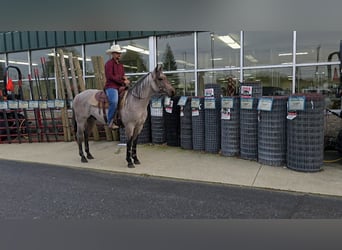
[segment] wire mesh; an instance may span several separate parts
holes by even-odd
[[[287,119],[287,167],[291,169],[306,172],[320,171],[323,164],[324,146],[324,109],[325,103],[323,95],[319,94],[298,94],[289,96],[289,103],[291,97],[296,97],[300,96],[305,98],[304,106],[304,110],[297,110],[295,119]]]
[[[220,151],[221,145],[221,124],[220,119],[221,103],[221,99],[219,98],[209,97],[205,97],[204,101],[205,103],[205,151],[211,153],[217,153]]]
[[[196,150],[204,151],[205,149],[205,120],[204,101],[204,97],[193,97],[192,100],[192,133],[193,145],[193,149]]]

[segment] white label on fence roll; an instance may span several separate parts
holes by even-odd
[[[39,108],[44,109],[48,108],[47,107],[47,101],[43,100],[39,101]]]
[[[29,108],[38,108],[39,106],[38,101],[31,100],[30,102],[29,100]]]
[[[293,111],[300,110],[304,110],[305,108],[305,96],[290,96],[288,100],[288,110]]]
[[[165,107],[165,111],[168,113],[172,113],[173,105],[173,100],[170,99],[170,100],[169,104]]]
[[[252,88],[253,90],[252,86],[241,86],[241,96],[252,96]]]
[[[200,99],[198,98],[192,98],[191,101],[191,108],[195,108],[199,109],[200,107]]]
[[[231,118],[231,110],[227,108],[222,108],[221,113],[221,119],[226,120],[230,120]]]
[[[162,107],[162,103],[161,99],[152,99],[151,102],[151,107],[154,108],[161,108]]]
[[[241,109],[253,109],[253,98],[242,98],[240,99],[241,101],[240,103]]]
[[[181,106],[185,106],[185,105],[187,101],[187,96],[181,96],[179,100],[177,105]]]
[[[47,107],[50,108],[55,108],[55,101],[53,100],[48,100],[47,103]]]
[[[208,109],[215,109],[216,107],[215,98],[205,98],[204,102],[205,106],[204,104],[205,107],[203,108]]]
[[[11,109],[18,109],[18,101],[10,100],[8,102],[8,108]]]
[[[19,108],[23,109],[27,109],[28,107],[28,101],[20,100],[19,99],[18,104]]]
[[[0,109],[8,109],[8,103],[5,101],[0,101]]]
[[[221,103],[222,108],[232,109],[233,108],[234,100],[233,98],[227,97],[222,97],[221,102]]]
[[[58,108],[62,108],[66,105],[65,104],[64,100],[58,99],[56,99],[55,102],[55,107]]]
[[[208,88],[206,89],[205,90],[205,94],[204,92],[205,97],[214,97],[214,89],[212,88]]]
[[[273,102],[273,98],[260,98],[258,104],[257,110],[267,111],[271,111],[272,109]]]
[[[195,108],[192,108],[192,116],[199,116],[199,109]]]

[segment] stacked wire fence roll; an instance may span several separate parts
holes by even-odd
[[[191,101],[192,115],[192,130],[193,150],[205,151],[205,123],[204,102],[204,97],[192,97]]]
[[[220,151],[221,145],[221,124],[220,120],[221,106],[221,98],[210,97],[206,97],[204,98],[205,118],[205,151],[211,153],[217,153]]]
[[[286,152],[287,148],[286,127],[287,103],[288,97],[284,96],[274,96],[272,97],[263,97],[259,99],[258,108],[258,162],[266,165],[277,166],[282,166],[286,164]]]
[[[171,97],[166,97],[164,103],[164,114],[163,112],[165,123],[165,128],[166,144],[169,146],[176,146],[176,147],[180,146],[180,108],[177,104],[179,100],[180,96],[175,96]]]
[[[240,152],[240,98],[237,96],[231,96],[229,97],[222,97],[221,102],[221,154],[224,156],[238,156]]]
[[[191,99],[190,97],[182,96],[178,103],[180,107],[180,144],[181,148],[186,149],[193,149],[192,134],[192,120]],[[182,99],[184,99],[183,103]]]
[[[151,121],[151,139],[152,143],[157,144],[162,144],[166,142],[165,129],[165,123],[163,113],[163,98],[154,97],[152,98],[151,99],[150,107]]]
[[[258,98],[250,97],[241,97],[240,100],[240,156],[242,159],[253,160],[257,160],[258,154],[258,114],[257,110]]]
[[[120,143],[125,144],[123,143],[127,143],[127,139],[125,133],[125,128],[120,127],[119,129],[119,133]]]
[[[262,96],[262,82],[242,82],[240,85],[240,157],[243,159],[253,160],[257,160],[258,156],[258,123],[257,119],[258,111],[257,113],[258,98]]]
[[[319,94],[295,94],[289,96],[288,105],[287,128],[287,167],[291,169],[306,172],[313,172],[320,171],[323,164],[324,146],[324,115],[325,101],[323,95]]]
[[[205,94],[204,92],[205,97],[211,97],[220,98],[222,95],[222,91],[221,86],[220,84],[212,83],[208,83],[204,85],[205,87]]]

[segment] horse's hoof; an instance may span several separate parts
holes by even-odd
[[[82,157],[81,160],[82,163],[87,163],[88,162],[86,158],[84,157]]]
[[[134,164],[138,164],[137,165],[141,164],[139,160],[137,159],[135,159],[134,162]]]
[[[88,156],[87,154],[87,159],[94,159],[94,157],[93,156],[89,154]]]
[[[132,163],[128,163],[128,168],[135,168],[134,164]]]

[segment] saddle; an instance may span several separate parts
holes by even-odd
[[[109,106],[109,103],[108,98],[105,91],[104,90],[102,91],[98,91],[95,95],[94,97],[97,102],[97,106],[99,110],[99,113],[102,108],[104,118],[105,121],[107,124],[108,120],[106,112],[106,108],[107,110]],[[124,100],[126,99],[127,89],[126,87],[120,87],[119,90],[119,96],[118,107],[116,112],[114,116],[114,123],[119,126],[123,127],[123,125],[121,121],[120,112],[119,112],[123,106],[124,104]]]

